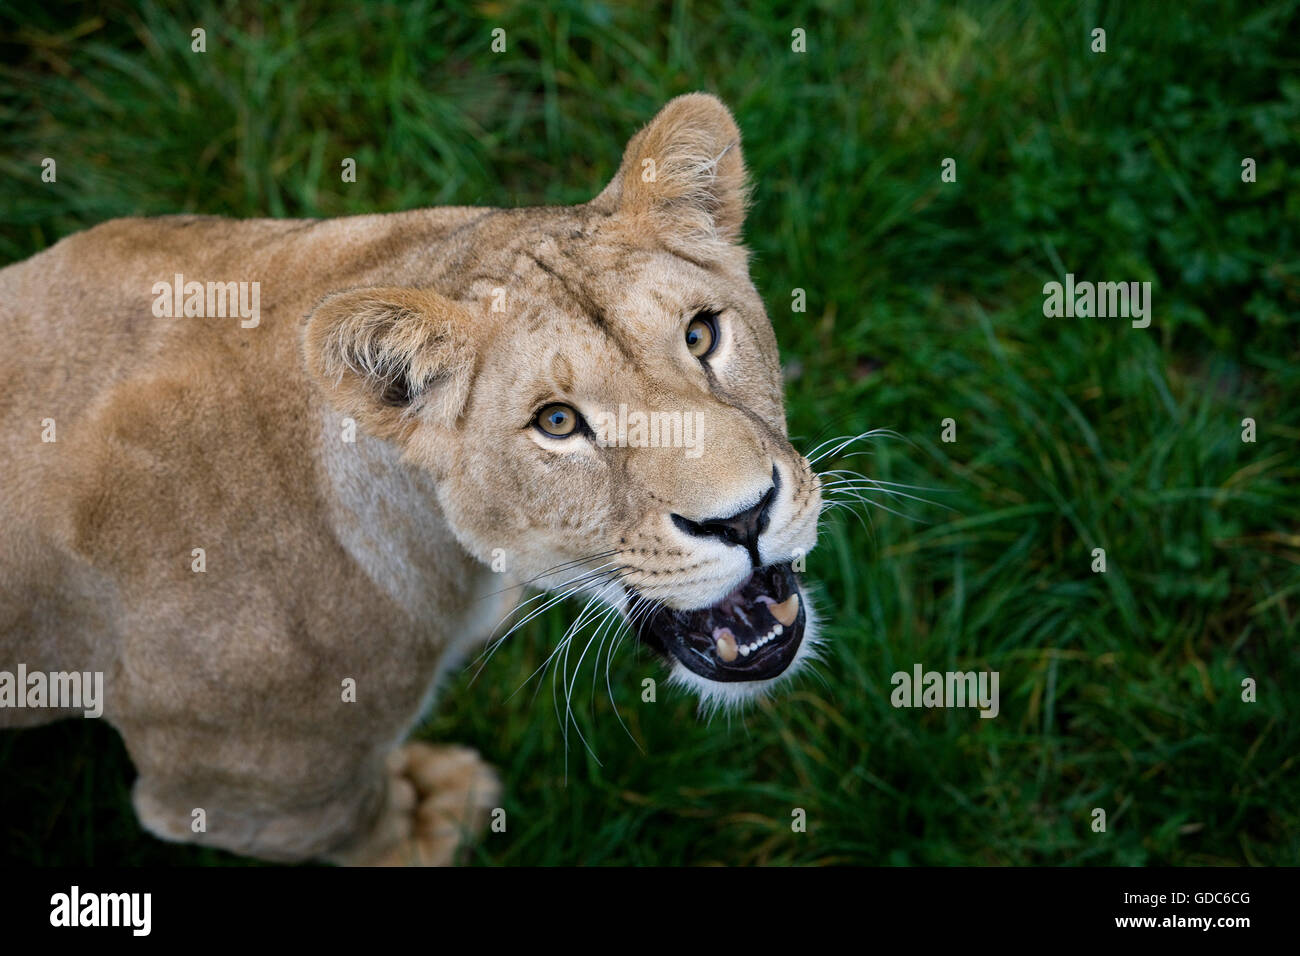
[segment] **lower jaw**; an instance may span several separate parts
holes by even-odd
[[[784,674],[796,657],[802,642],[805,619],[802,612],[790,630],[795,632],[778,647],[773,647],[765,656],[756,658],[740,666],[731,666],[724,663],[708,666],[693,658],[691,650],[684,648],[670,650],[670,658],[701,678],[722,683],[751,682],[763,682],[777,679]]]
[[[721,646],[716,651],[708,643],[708,635],[696,634],[695,639],[675,631],[672,625],[680,615],[665,611],[651,613],[637,633],[641,641],[672,663],[676,663],[699,679],[721,684],[760,684],[776,680],[786,673],[798,656],[807,623],[807,610],[802,590],[788,565],[763,568],[734,594],[739,594],[751,586],[758,575],[788,588],[788,594],[777,594],[787,603],[790,594],[798,595],[797,616],[787,625],[782,625],[780,638],[743,658],[735,659],[734,643],[728,649],[733,659],[729,662],[721,657]],[[760,605],[753,613],[768,614],[767,609]],[[665,622],[658,619],[661,613],[666,615]],[[762,588],[761,580],[754,588]],[[714,609],[702,609],[700,614]]]

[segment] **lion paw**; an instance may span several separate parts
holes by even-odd
[[[474,839],[485,828],[492,810],[500,804],[501,786],[495,771],[471,748],[453,745],[434,745],[411,741],[389,755],[388,811],[383,827],[383,849],[365,862],[371,865],[395,866],[400,865],[447,866],[455,862],[457,851]]]

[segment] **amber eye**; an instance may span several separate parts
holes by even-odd
[[[693,356],[702,359],[709,355],[714,349],[718,339],[717,314],[710,311],[702,311],[696,315],[688,325],[685,332],[685,339],[688,349]]]
[[[545,434],[551,437],[561,438],[569,436],[577,429],[579,421],[579,414],[570,406],[556,403],[543,407],[537,414],[535,421],[536,427]]]

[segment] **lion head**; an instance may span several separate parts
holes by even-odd
[[[726,107],[711,95],[691,94],[674,99],[630,141],[613,181],[591,201],[574,207],[465,211],[456,228],[430,244],[427,284],[347,290],[327,297],[309,318],[305,339],[308,366],[335,391],[335,403],[375,434],[402,445],[407,460],[434,473],[440,506],[461,544],[478,558],[555,595],[585,595],[624,615],[638,638],[670,662],[674,677],[714,701],[744,700],[793,672],[814,644],[812,608],[793,567],[814,547],[821,508],[820,480],[788,440],[777,344],[740,241],[748,189],[738,129]]]

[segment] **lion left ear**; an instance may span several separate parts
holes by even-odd
[[[314,379],[326,390],[335,406],[378,437],[397,440],[409,436],[416,426],[414,412],[438,425],[454,427],[463,409],[471,383],[477,355],[472,332],[473,317],[465,307],[432,291],[396,287],[355,289],[332,294],[322,300],[308,318],[303,340],[305,362]]]
[[[726,106],[714,95],[695,93],[677,97],[666,104],[650,123],[629,141],[618,173],[590,205],[605,212],[640,218],[667,242],[700,248],[737,243],[741,236],[747,201],[747,176],[742,155],[740,131]]]

